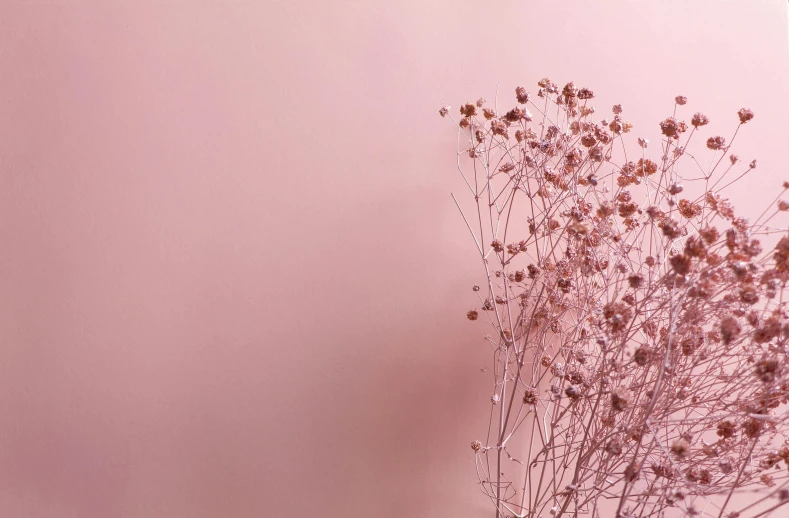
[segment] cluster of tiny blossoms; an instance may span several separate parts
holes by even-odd
[[[594,92],[570,83],[560,87],[547,78],[539,81],[535,98],[521,86],[515,90],[517,105],[501,113],[481,100],[463,105],[456,120],[447,106],[438,112],[458,126],[458,169],[470,194],[471,211],[454,199],[472,235],[485,272],[485,286],[473,286],[480,304],[466,314],[469,320],[487,323],[494,332],[485,336],[494,357],[491,423],[487,437],[471,443],[482,490],[494,502],[496,517],[601,516],[629,517],[694,516],[741,517],[766,515],[789,501],[789,448],[785,407],[789,399],[789,319],[782,296],[789,276],[789,233],[767,225],[779,212],[789,210],[789,202],[779,200],[789,184],[754,222],[739,216],[721,192],[757,167],[755,161],[745,164],[729,151],[739,129],[754,117],[750,109],[739,110],[734,136],[701,135],[710,119],[703,114],[682,115],[687,98],[676,96],[672,115],[659,123],[662,140],[654,155],[647,139],[638,137],[632,148],[624,142],[633,129],[619,104],[604,118],[595,117]],[[693,156],[691,143],[710,156]],[[732,498],[744,490],[749,499]]]

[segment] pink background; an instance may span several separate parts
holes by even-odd
[[[0,515],[31,517],[231,517],[290,516],[414,518],[482,516],[489,505],[478,493],[469,443],[486,431],[489,385],[484,329],[462,318],[475,304],[469,287],[480,280],[472,244],[448,194],[460,188],[454,169],[455,135],[451,124],[434,114],[441,105],[494,96],[499,83],[501,106],[511,105],[519,83],[532,90],[543,75],[593,88],[600,117],[620,101],[639,135],[658,143],[657,122],[670,113],[673,96],[682,94],[713,119],[710,132],[730,136],[743,105],[757,113],[736,146],[743,159],[759,158],[759,169],[732,198],[747,212],[788,178],[789,51],[785,0],[480,1],[79,1],[4,1],[0,10]]]

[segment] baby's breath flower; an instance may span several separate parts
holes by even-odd
[[[673,443],[671,449],[672,453],[679,457],[684,457],[688,454],[690,449],[690,445],[687,440],[681,438]]]
[[[720,150],[725,148],[725,139],[719,135],[715,137],[710,137],[707,141],[706,145],[708,149],[715,150]]]
[[[528,405],[534,405],[538,400],[538,393],[536,387],[527,387],[524,391],[523,402]]]
[[[627,409],[630,403],[630,395],[628,391],[622,387],[618,387],[618,388],[611,392],[611,406],[614,411],[619,412],[623,411]]]
[[[680,134],[684,132],[686,128],[684,122],[678,121],[673,118],[674,117],[669,117],[660,123],[661,130],[662,134],[670,138],[679,139]]]
[[[470,103],[466,103],[465,105],[461,106],[460,111],[461,115],[465,117],[471,117],[477,114],[477,105]]]
[[[498,120],[491,121],[491,130],[494,135],[502,136],[506,138],[508,136],[506,123]]]
[[[743,108],[738,111],[738,116],[741,124],[744,124],[753,119],[754,115],[752,111],[748,109]]]
[[[582,88],[578,91],[577,95],[579,99],[584,100],[591,99],[595,97],[594,92],[591,90],[587,88]]]
[[[675,99],[675,103],[678,105],[685,105],[687,102],[687,97],[683,96],[676,96]]]
[[[707,125],[710,122],[707,116],[701,113],[697,113],[692,116],[691,123],[692,125],[697,128]]]
[[[581,106],[579,109],[579,113],[580,113],[582,117],[587,117],[595,113],[595,108],[592,106]]]
[[[573,82],[569,82],[563,87],[562,91],[562,95],[567,98],[574,97],[576,96],[578,91]]]
[[[500,487],[513,500],[521,490],[502,486],[514,471],[538,465],[553,466],[543,450],[522,461],[513,458],[509,446],[528,439],[522,433],[544,423],[555,448],[578,463],[556,463],[554,487],[533,496],[521,515],[578,514],[580,509],[570,493],[596,498],[601,490],[582,481],[617,480],[627,488],[620,514],[624,518],[645,509],[677,506],[690,516],[700,514],[691,507],[711,496],[780,482],[762,475],[789,459],[789,442],[779,445],[789,426],[782,417],[783,405],[789,404],[789,364],[780,349],[789,336],[789,317],[782,306],[789,280],[789,230],[772,238],[786,226],[779,212],[789,212],[789,180],[771,210],[776,221],[767,228],[765,218],[748,221],[713,189],[739,179],[742,174],[715,167],[726,154],[732,166],[741,162],[720,135],[701,140],[716,153],[707,174],[692,173],[696,159],[679,144],[690,125],[694,131],[710,123],[703,113],[688,114],[688,124],[673,115],[659,122],[665,145],[647,159],[648,139],[637,137],[642,154],[634,158],[614,140],[633,128],[622,116],[622,105],[615,105],[606,121],[593,120],[592,91],[569,82],[563,88],[544,77],[539,83],[541,124],[526,124],[533,118],[526,108],[531,99],[523,86],[515,89],[517,102],[498,113],[483,100],[462,105],[460,152],[474,156],[473,171],[462,171],[478,210],[461,212],[483,254],[485,283],[466,319],[483,321],[495,330],[483,336],[493,351],[494,388],[484,396],[507,411],[495,413],[496,445],[471,442],[480,463],[509,459],[492,473],[480,471],[486,488]],[[740,125],[753,119],[751,110],[739,110]],[[789,501],[789,488],[783,496],[762,486],[763,493]],[[677,95],[673,113],[688,99]],[[458,166],[473,169],[463,155]],[[522,400],[511,413],[512,397]],[[449,116],[447,105],[438,114]],[[508,140],[510,128],[517,142]]]
[[[573,385],[569,385],[565,390],[565,394],[571,399],[576,399],[580,398],[581,394],[581,392],[578,387],[577,387]]]

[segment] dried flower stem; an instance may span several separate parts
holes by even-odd
[[[709,120],[697,112],[689,125],[676,117],[688,100],[677,96],[673,115],[659,124],[664,137],[658,162],[649,158],[647,139],[639,138],[640,159],[629,161],[625,136],[633,127],[616,104],[611,120],[592,121],[594,92],[568,83],[561,89],[547,77],[538,83],[539,106],[525,88],[516,89],[517,107],[505,112],[484,107],[484,99],[460,107],[457,166],[473,202],[476,221],[469,220],[458,199],[451,194],[480,254],[486,279],[484,291],[476,286],[482,310],[468,310],[467,319],[486,321],[496,333],[485,337],[493,352],[493,391],[487,440],[472,443],[480,486],[493,503],[497,517],[605,515],[615,508],[617,517],[667,516],[673,513],[724,517],[735,493],[753,489],[769,495],[740,510],[760,517],[789,501],[789,490],[774,490],[775,483],[789,484],[789,475],[771,474],[779,462],[789,463],[787,414],[781,411],[789,401],[789,318],[782,294],[789,279],[789,234],[766,225],[778,212],[789,211],[789,202],[780,201],[764,222],[769,206],[752,225],[736,214],[730,203],[718,194],[755,169],[755,160],[744,172],[717,188],[739,159],[730,154],[731,165],[720,175],[717,170],[742,126],[754,117],[750,110],[739,110],[739,123],[728,145],[722,137],[708,137],[705,146],[714,152],[705,170],[690,149],[692,138]],[[693,179],[678,167],[687,156],[701,173]],[[767,253],[757,236],[774,241],[777,233],[784,234]],[[527,455],[523,461],[510,454],[517,449]],[[702,192],[690,195],[698,181]],[[542,120],[535,124],[529,108]]]

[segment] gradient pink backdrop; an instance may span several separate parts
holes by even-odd
[[[490,505],[478,494],[469,441],[484,435],[490,378],[479,371],[489,360],[481,329],[462,318],[474,302],[469,287],[479,279],[471,241],[447,193],[460,188],[454,171],[455,136],[450,123],[434,114],[442,104],[495,96],[497,83],[505,106],[519,83],[531,90],[542,75],[594,88],[600,112],[621,101],[638,134],[658,142],[657,124],[680,93],[713,119],[712,131],[730,135],[739,107],[750,106],[758,116],[736,145],[743,158],[759,158],[759,170],[733,198],[742,207],[753,206],[789,175],[789,51],[785,0],[443,1],[34,1],[4,0],[0,13],[0,515],[27,517],[479,517]]]

